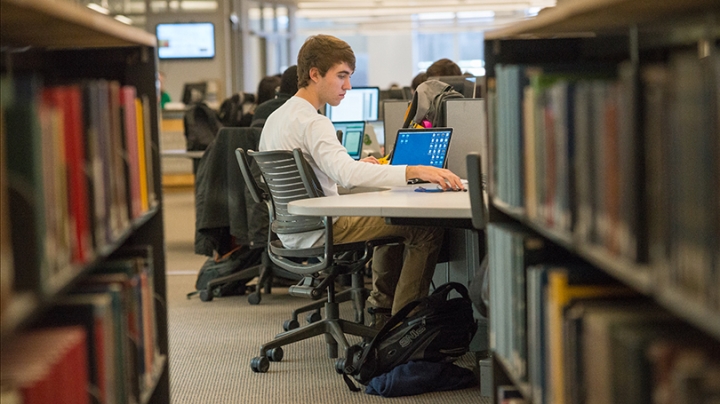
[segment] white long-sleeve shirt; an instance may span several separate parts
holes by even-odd
[[[259,145],[259,151],[301,149],[304,156],[314,171],[326,196],[338,195],[337,184],[349,189],[358,186],[369,187],[382,187],[406,185],[405,172],[407,167],[403,165],[397,166],[371,164],[353,160],[338,140],[333,124],[328,118],[317,113],[313,105],[303,98],[294,96],[269,116],[263,129]],[[323,230],[292,235],[278,235],[286,248],[305,248],[322,244]]]

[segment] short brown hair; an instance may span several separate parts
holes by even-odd
[[[351,47],[345,42],[335,37],[323,34],[308,37],[298,53],[298,62],[297,66],[298,80],[298,87],[303,88],[308,86],[310,79],[310,70],[314,67],[318,69],[320,75],[324,77],[328,70],[337,64],[345,62],[354,72],[356,59]]]
[[[444,58],[434,62],[426,71],[428,78],[432,77],[447,76],[458,76],[463,74],[460,68],[456,63],[449,59]]]

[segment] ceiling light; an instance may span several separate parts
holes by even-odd
[[[99,5],[95,3],[89,3],[88,5],[87,3],[87,8],[89,8],[97,12],[105,15],[109,15],[109,10],[106,8]]]

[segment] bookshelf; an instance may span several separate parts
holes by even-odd
[[[2,78],[2,219],[2,269],[2,307],[0,333],[3,373],[0,394],[4,401],[20,397],[25,402],[51,402],[43,388],[65,395],[66,402],[170,403],[164,245],[157,95],[156,36],[102,15],[70,1],[32,0],[0,0],[0,74]],[[14,364],[13,353],[41,347],[48,352],[32,360],[40,371],[29,376]],[[58,374],[81,374],[80,367],[89,367],[88,378],[75,383]],[[80,317],[83,310],[94,313],[92,319],[67,320]],[[66,359],[51,363],[49,357]]]
[[[672,402],[692,402],[693,393],[708,396],[711,390],[676,384],[689,378],[688,369],[707,375],[720,369],[720,224],[720,165],[720,3],[712,0],[575,0],[541,11],[536,18],[486,33],[485,48],[489,159],[489,233],[490,279],[490,334],[496,401],[510,388],[518,391],[526,403],[654,402],[651,397],[669,397],[668,378],[675,378]],[[542,261],[528,261],[528,248],[516,240],[533,240],[555,251]],[[688,355],[692,349],[696,359],[684,356],[682,367],[669,358],[673,355]],[[564,276],[566,285],[552,290],[551,282]],[[606,348],[624,355],[597,355]]]

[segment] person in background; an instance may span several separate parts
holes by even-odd
[[[171,98],[169,94],[165,91],[165,84],[164,86],[165,79],[165,75],[162,71],[158,71],[158,76],[160,91],[160,103],[161,109],[164,109],[166,104],[170,102],[171,102]]]
[[[279,75],[274,75],[270,76],[266,76],[259,82],[256,95],[246,95],[242,103],[243,114],[241,116],[238,122],[232,126],[245,127],[249,127],[252,123],[256,109],[260,104],[275,97],[281,79]]]
[[[255,111],[251,125],[253,127],[263,127],[268,116],[282,105],[295,94],[298,90],[297,65],[294,65],[287,68],[283,73],[281,77],[280,86],[276,96],[258,105]]]
[[[307,39],[298,53],[298,92],[269,116],[263,129],[259,146],[260,151],[300,149],[315,173],[326,196],[338,195],[338,184],[347,188],[359,186],[379,187],[404,186],[411,179],[419,179],[434,183],[447,190],[460,190],[464,188],[460,178],[449,170],[428,166],[380,165],[373,156],[357,161],[349,156],[346,149],[338,142],[335,128],[329,118],[316,112],[325,104],[337,107],[351,88],[350,78],[355,69],[355,56],[348,43],[328,35],[316,35]],[[387,225],[383,217],[352,217],[342,216],[335,219],[333,225],[333,242],[338,243],[362,241],[388,236],[398,236],[404,239],[403,244],[378,247],[372,259],[373,285],[368,302],[375,327],[381,327],[390,316],[415,299],[427,296],[443,241],[444,229],[435,227]],[[306,248],[323,244],[324,230],[303,233],[278,235],[286,248]]]
[[[426,72],[419,72],[412,80],[411,85],[411,89],[413,93],[413,95],[417,88],[417,87],[425,81],[426,81],[428,76]]]
[[[259,105],[265,102],[272,99],[276,96],[278,89],[281,83],[281,74],[276,74],[278,75],[267,76],[262,79],[258,85],[256,104]]]
[[[443,76],[459,76],[463,74],[460,68],[456,63],[449,59],[445,58],[436,61],[426,70],[427,78]]]

